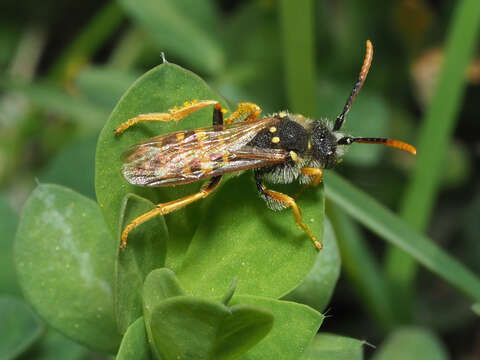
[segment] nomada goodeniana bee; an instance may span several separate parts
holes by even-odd
[[[295,182],[316,186],[321,183],[323,170],[335,167],[346,146],[355,143],[382,144],[417,154],[415,147],[401,141],[384,138],[354,137],[342,134],[340,130],[355,98],[365,81],[372,61],[373,53],[372,43],[368,40],[366,44],[366,53],[358,79],[341,113],[332,125],[324,120],[312,120],[301,115],[280,112],[260,119],[261,109],[257,104],[240,102],[236,111],[224,119],[224,111],[218,101],[208,100],[185,102],[183,107],[170,109],[167,113],[155,113],[141,114],[120,125],[115,131],[116,136],[135,124],[148,121],[177,122],[192,113],[208,106],[213,106],[213,126],[163,134],[133,146],[124,153],[123,175],[130,184],[147,187],[173,186],[208,179],[197,193],[170,202],[158,204],[155,208],[136,218],[126,226],[121,235],[121,247],[126,248],[128,234],[139,225],[158,215],[165,215],[206,197],[215,190],[224,174],[253,169],[258,192],[270,209],[277,210],[291,207],[296,222],[307,234],[318,250],[322,247],[303,220],[294,198],[266,187],[264,181],[283,184]]]

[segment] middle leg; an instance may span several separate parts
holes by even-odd
[[[182,198],[165,203],[158,204],[155,208],[136,218],[127,225],[123,231],[121,237],[121,247],[123,250],[126,246],[129,233],[134,229],[145,222],[159,215],[164,215],[180,209],[192,203],[205,198],[213,192],[220,182],[222,175],[211,178],[207,183],[205,183],[202,187],[199,192]]]
[[[272,190],[268,189],[263,185],[262,180],[262,176],[260,172],[255,172],[255,176],[256,182],[257,187],[262,196],[268,201],[272,201],[277,203],[281,206],[292,209],[295,221],[299,227],[305,231],[312,241],[318,250],[322,249],[322,245],[316,238],[310,230],[306,223],[302,219],[301,211],[293,198],[285,194]]]
[[[305,184],[301,189],[295,196],[295,200],[296,199],[307,189],[311,186],[317,187],[323,180],[323,170],[319,168],[305,167],[301,169],[301,174],[310,178],[312,180],[309,182]]]

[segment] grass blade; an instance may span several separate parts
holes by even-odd
[[[286,0],[279,1],[279,12],[283,41],[283,51],[285,75],[285,86],[290,111],[302,113],[306,116],[311,116],[315,115],[315,98],[316,94],[315,81],[316,77],[315,70],[313,0],[290,1]]]
[[[459,2],[454,13],[446,45],[446,56],[444,66],[431,104],[426,113],[424,122],[419,134],[418,147],[418,156],[415,174],[407,190],[401,213],[406,222],[414,228],[423,232],[427,227],[434,206],[439,184],[445,164],[446,153],[461,104],[466,81],[465,70],[476,48],[480,22],[480,2],[476,0],[464,0]],[[390,249],[386,261],[386,271],[396,292],[397,305],[406,318],[410,317],[414,277],[416,273],[416,264],[408,255],[397,249]]]
[[[325,193],[327,198],[342,208],[349,214],[385,240],[404,251],[424,266],[476,301],[480,301],[480,279],[464,266],[445,252],[425,236],[418,233],[403,220],[368,195],[354,187],[338,175],[329,171],[325,176]]]
[[[65,51],[60,58],[52,67],[49,74],[55,79],[64,80],[64,77],[70,76],[72,71],[78,70],[78,68],[87,63],[90,58],[105,42],[119,26],[126,16],[115,1],[111,1],[97,12],[90,22]]]

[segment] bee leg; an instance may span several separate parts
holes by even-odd
[[[155,121],[166,122],[173,121],[178,122],[178,121],[194,112],[195,112],[208,106],[215,105],[220,107],[223,114],[226,110],[221,108],[221,106],[218,101],[212,100],[204,100],[202,101],[194,100],[191,102],[185,102],[182,107],[176,107],[169,109],[167,113],[150,113],[137,115],[136,117],[132,118],[125,122],[115,129],[115,134],[118,135],[122,133],[127,129],[132,126],[140,122]]]
[[[322,249],[322,245],[316,238],[312,233],[306,223],[302,219],[301,213],[300,209],[293,198],[285,194],[272,190],[267,189],[257,178],[257,186],[261,195],[262,195],[271,200],[277,202],[286,207],[292,208],[295,220],[298,226],[304,230],[313,242],[315,246],[318,250]]]
[[[295,195],[295,199],[297,199],[308,187],[312,186],[316,187],[322,182],[323,178],[323,170],[319,168],[318,168],[305,167],[301,169],[301,174],[307,176],[312,177],[312,181],[307,184]]]
[[[259,106],[253,103],[245,102],[239,102],[237,106],[237,110],[230,115],[226,120],[225,118],[225,124],[228,125],[234,122],[239,121],[253,121],[257,119],[261,114],[262,110]]]
[[[202,186],[199,192],[182,198],[165,203],[157,204],[155,208],[136,218],[126,226],[121,235],[121,247],[122,249],[126,248],[128,235],[131,231],[143,223],[158,215],[164,215],[180,209],[194,202],[207,197],[219,184],[222,176],[217,176],[212,178]]]
[[[224,124],[224,120],[223,113],[224,115],[224,110],[220,104],[218,103],[214,105],[213,118],[213,125],[215,130],[217,130],[217,131],[222,129]]]
[[[307,185],[311,186],[310,185],[315,187],[319,185],[322,182],[323,178],[323,171],[321,168],[317,168],[305,167],[301,169],[301,174],[304,175],[313,177],[313,180]]]

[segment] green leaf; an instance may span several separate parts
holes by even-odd
[[[331,224],[327,218],[324,224],[323,248],[319,253],[313,267],[308,275],[304,279],[300,285],[284,297],[283,299],[305,304],[319,311],[321,311],[328,305],[340,273],[341,261],[339,252],[334,232]]]
[[[231,314],[228,318],[221,322],[220,326],[217,333],[216,342],[213,353],[213,359],[238,359],[251,348],[263,339],[271,330],[274,322],[274,318],[271,312],[266,309],[251,305],[240,304],[229,307]]]
[[[419,359],[428,360],[445,360],[449,359],[444,346],[434,334],[427,330],[420,328],[408,327],[396,330],[378,349],[374,355],[373,360],[415,360]]]
[[[261,307],[270,311],[273,313],[274,321],[273,327],[268,336],[241,358],[243,360],[256,360],[271,359],[294,360],[298,360],[308,347],[321,324],[324,318],[321,314],[305,305],[255,296],[243,295],[241,296],[234,296],[231,303],[240,304],[248,304]]]
[[[120,3],[128,14],[148,31],[160,50],[165,51],[167,55],[171,54],[180,57],[198,70],[212,74],[218,73],[223,69],[225,61],[218,35],[218,28],[217,20],[219,16],[215,11],[212,2],[206,1],[199,2],[194,0],[120,0]]]
[[[33,358],[36,360],[54,360],[58,359],[67,360],[79,360],[86,359],[91,352],[86,348],[67,338],[60,333],[50,328],[49,328],[45,336],[33,346],[25,356],[21,357],[27,359]]]
[[[123,338],[117,355],[115,360],[129,360],[133,359],[140,360],[150,360],[152,359],[145,329],[145,324],[142,316],[134,322],[129,326]]]
[[[138,76],[134,72],[130,72],[110,67],[100,67],[90,66],[84,69],[75,77],[75,85],[82,94],[85,94],[90,101],[100,106],[109,110],[113,108],[121,97],[122,95],[135,80]]]
[[[12,359],[16,357],[27,350],[33,343],[39,339],[44,330],[44,328],[41,322],[22,300],[18,300],[12,297],[2,296],[0,300],[0,359]]]
[[[212,108],[203,109],[177,123],[149,123],[136,125],[118,137],[114,135],[113,130],[128,119],[142,113],[157,112],[164,112],[176,105],[181,105],[187,100],[200,99],[212,99],[221,101],[220,97],[201,79],[196,75],[173,64],[163,64],[151,70],[138,79],[124,95],[112,113],[100,135],[97,147],[96,160],[96,173],[95,182],[97,198],[104,214],[107,223],[112,233],[116,234],[118,230],[122,200],[127,193],[134,193],[150,200],[155,203],[170,201],[198,191],[200,184],[192,184],[183,186],[153,189],[142,188],[128,184],[121,174],[122,165],[121,154],[131,145],[147,139],[155,135],[182,129],[191,129],[203,126],[212,126]],[[168,215],[165,219],[169,229],[169,236],[168,251],[166,263],[169,268],[176,269],[181,263],[183,255],[192,237],[199,220],[201,202]],[[145,228],[145,232],[153,231],[152,224],[147,223],[140,225]],[[228,109],[227,105],[222,100],[222,105]]]
[[[102,351],[115,352],[120,341],[113,312],[113,288],[114,258],[116,245],[105,224],[98,205],[92,201],[66,188],[54,185],[39,185],[27,201],[23,210],[15,242],[15,263],[20,285],[25,296],[42,318],[59,331],[75,340],[88,346]]]
[[[237,282],[238,282],[237,278],[234,278],[231,283],[229,288],[225,294],[223,296],[221,300],[222,303],[228,306],[228,305],[234,294],[237,286]]]
[[[25,96],[30,101],[37,106],[41,108],[61,115],[67,117],[76,123],[81,128],[88,131],[98,131],[107,115],[104,109],[78,97],[70,95],[63,90],[46,83],[24,84],[17,82],[4,79],[0,77],[0,87],[18,91]]]
[[[152,313],[151,328],[155,349],[166,360],[182,358],[193,359],[236,359],[257,343],[270,331],[273,321],[272,313],[256,306],[240,304],[232,307],[228,307],[217,301],[188,296],[177,296],[163,301],[156,305]]]
[[[172,270],[165,268],[153,270],[144,281],[143,294],[144,308],[148,314],[151,314],[155,305],[171,297],[181,296],[186,295]]]
[[[58,155],[53,158],[39,176],[39,180],[43,183],[53,183],[66,186],[90,198],[95,199],[94,180],[94,169],[95,149],[98,136],[97,134],[76,140],[63,149]]]
[[[307,351],[302,358],[304,360],[363,360],[363,347],[365,343],[364,341],[338,335],[325,333],[321,333],[316,336]]]
[[[151,271],[156,268],[163,267],[166,255],[166,244],[168,237],[168,231],[162,216],[151,220],[150,232],[146,232],[146,227],[140,227],[132,232],[126,249],[120,249],[120,234],[123,228],[132,220],[138,216],[154,208],[153,204],[147,200],[132,194],[127,194],[122,205],[122,218],[118,232],[117,254],[115,270],[115,307],[118,327],[123,334],[132,322],[142,315],[142,289],[144,280]]]
[[[17,283],[13,260],[13,244],[18,222],[18,216],[10,206],[5,198],[2,196],[0,199],[0,235],[1,233],[0,242],[0,294],[20,295],[21,293]]]
[[[184,265],[177,271],[178,277],[184,288],[195,295],[221,298],[233,279],[238,278],[236,294],[252,294],[277,298],[284,295],[297,286],[311,270],[318,253],[308,236],[296,226],[291,211],[271,212],[257,194],[255,184],[249,173],[231,178],[207,201],[208,205],[204,209],[204,219],[196,232],[184,261]],[[323,227],[323,192],[320,188],[305,191],[298,203],[303,212],[304,219],[318,239],[322,239]],[[288,186],[290,193],[296,193]]]
[[[392,244],[406,252],[427,268],[476,301],[480,300],[480,279],[459,262],[450,256],[429,239],[413,230],[410,226],[386,208],[364,193],[354,187],[335,173],[330,171],[324,175],[325,192],[327,197],[368,228]]]
[[[161,359],[160,355],[157,351],[153,339],[151,321],[153,311],[156,305],[171,297],[186,295],[185,294],[173,271],[165,268],[160,269],[154,270],[146,277],[143,288],[143,309],[146,329],[149,343],[150,343],[152,351],[157,359]]]

